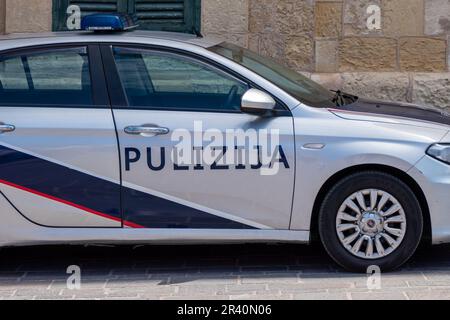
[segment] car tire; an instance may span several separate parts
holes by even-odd
[[[401,180],[389,174],[375,171],[368,171],[350,175],[336,184],[325,197],[320,210],[319,219],[319,231],[322,242],[327,252],[339,265],[352,272],[368,272],[368,268],[375,266],[384,272],[391,271],[398,268],[408,261],[415,252],[421,240],[423,229],[423,218],[420,204],[411,188]],[[398,208],[402,208],[390,216],[386,215]],[[357,206],[360,212],[358,212],[353,204]]]

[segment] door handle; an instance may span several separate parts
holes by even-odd
[[[132,135],[165,135],[169,133],[171,131],[167,128],[161,127],[157,127],[137,126],[129,126],[125,128],[125,133]]]
[[[6,133],[15,131],[15,129],[16,129],[14,125],[4,124],[0,124],[0,133]]]

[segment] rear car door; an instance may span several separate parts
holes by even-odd
[[[36,224],[51,227],[121,227],[119,158],[115,128],[104,79],[99,47],[95,45],[74,44],[73,45],[38,47],[4,52],[0,56],[0,191],[25,218]]]
[[[118,46],[103,46],[102,51],[111,92],[115,93],[113,100],[113,110],[119,137],[123,183],[122,195],[124,219],[145,228],[202,229],[289,229],[291,215],[295,168],[293,122],[291,114],[281,106],[276,116],[266,117],[242,113],[240,109],[241,97],[252,86],[239,77],[215,65],[184,53],[153,49]],[[262,161],[261,145],[265,131],[275,152],[271,163]],[[249,141],[256,137],[258,141],[252,145]],[[247,161],[251,156],[253,161]]]

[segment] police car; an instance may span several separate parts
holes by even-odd
[[[119,15],[93,15],[83,19],[83,32],[52,34],[4,36],[0,42],[0,246],[54,244],[162,244],[276,242],[308,243],[320,239],[332,258],[349,270],[361,271],[374,264],[387,271],[399,267],[412,256],[422,240],[436,244],[450,242],[450,116],[442,111],[406,104],[371,101],[341,92],[332,92],[275,62],[237,46],[201,36],[160,32],[122,31],[133,28],[133,19]]]

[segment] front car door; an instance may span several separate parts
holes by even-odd
[[[291,215],[295,167],[293,121],[290,113],[281,106],[277,116],[267,117],[245,114],[240,111],[241,97],[251,87],[247,82],[232,75],[211,64],[180,53],[118,46],[114,47],[104,46],[102,50],[110,84],[117,97],[113,110],[119,138],[123,184],[122,194],[124,219],[145,228],[202,229],[289,229]],[[117,90],[121,87],[127,96],[121,97]]]
[[[115,128],[104,79],[99,48],[95,45],[77,45],[52,46],[18,50],[2,53],[0,59],[0,191],[25,218],[36,224],[49,227],[121,227],[119,158]]]

